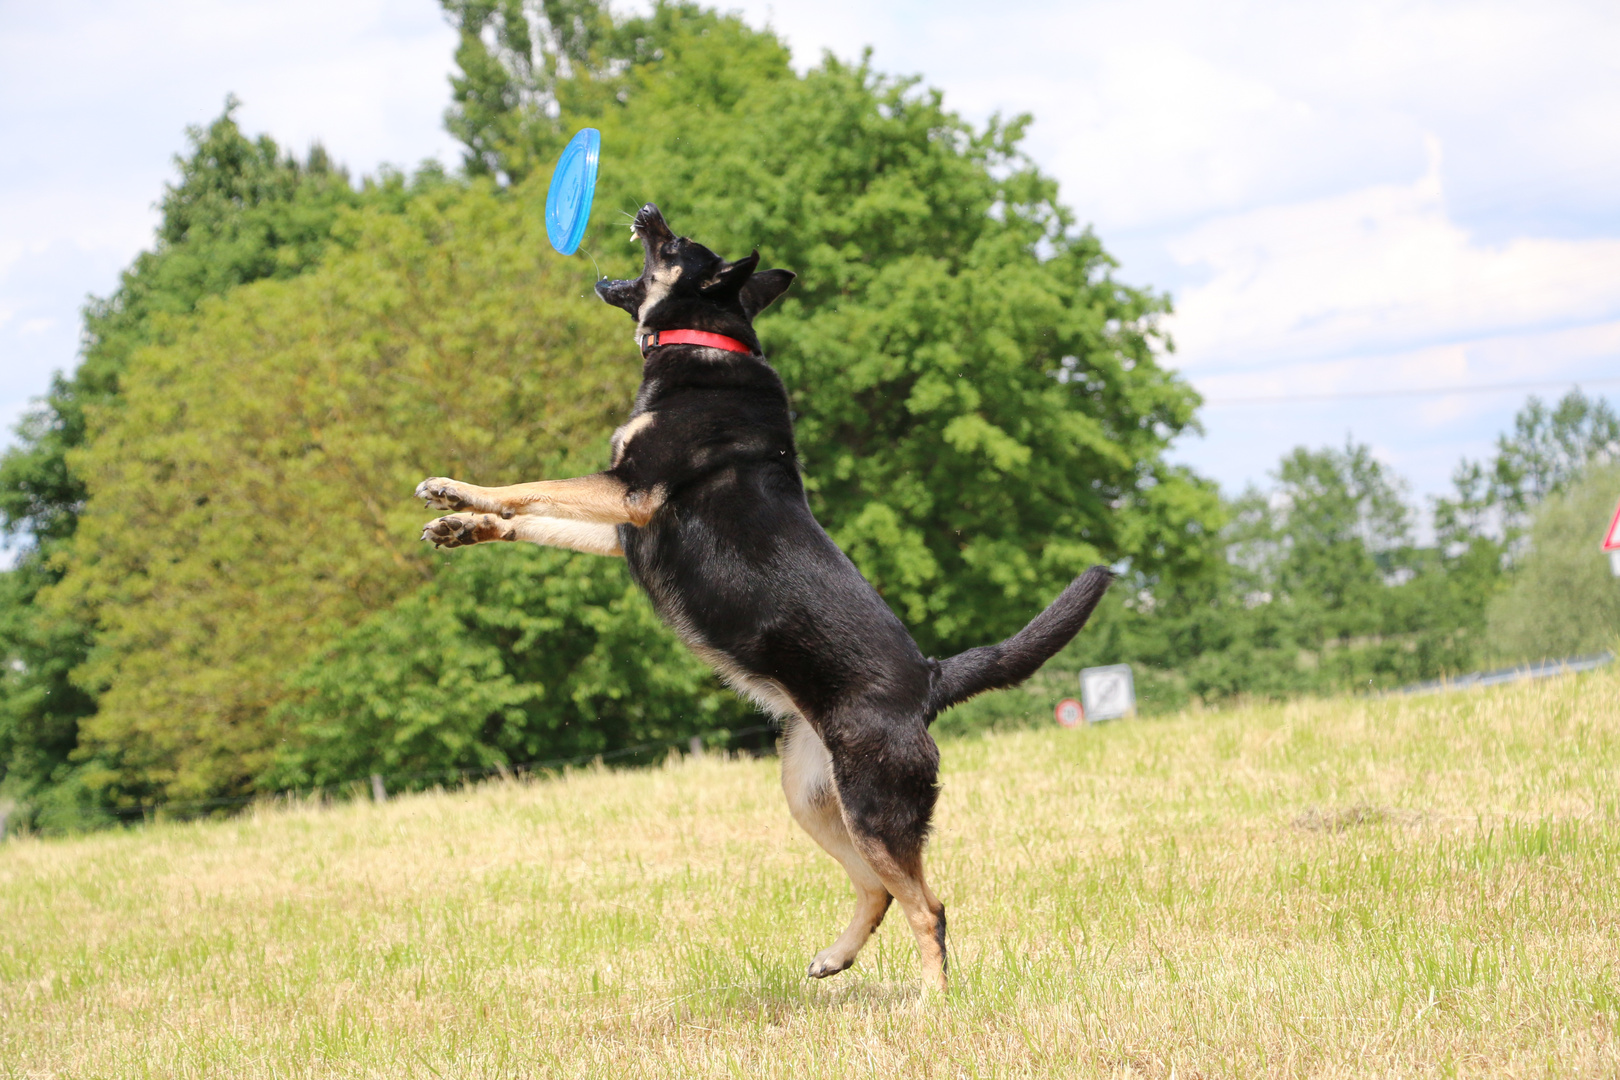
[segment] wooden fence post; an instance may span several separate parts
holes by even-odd
[[[384,803],[387,799],[387,793],[382,774],[373,773],[370,777],[372,794],[375,803]]]

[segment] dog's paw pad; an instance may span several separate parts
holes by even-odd
[[[455,511],[467,509],[471,504],[461,495],[459,482],[443,477],[432,477],[421,482],[415,490],[415,497],[422,499],[428,508]]]
[[[439,548],[454,548],[494,540],[507,539],[507,531],[500,519],[492,515],[453,514],[436,519],[425,526],[421,538],[432,543]]]
[[[472,543],[470,523],[465,519],[452,516],[436,519],[425,526],[421,538],[432,543],[439,548],[453,548]]]

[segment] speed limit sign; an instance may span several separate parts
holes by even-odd
[[[1083,721],[1083,710],[1080,702],[1072,698],[1066,698],[1059,702],[1055,709],[1055,718],[1060,725],[1066,728],[1075,728]]]

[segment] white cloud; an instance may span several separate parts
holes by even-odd
[[[1513,415],[1532,392],[1545,400],[1560,398],[1569,386],[1581,384],[1588,393],[1615,395],[1620,389],[1620,319],[1561,329],[1537,329],[1429,346],[1316,360],[1283,361],[1264,368],[1191,376],[1210,404],[1203,414],[1209,436],[1184,440],[1176,455],[1233,490],[1261,480],[1292,446],[1340,445],[1347,436],[1372,444],[1382,459],[1410,480],[1419,495],[1448,491],[1451,473],[1460,458],[1486,456],[1497,433],[1510,427]],[[1514,384],[1517,389],[1401,396],[1402,392],[1448,387],[1493,387]],[[1310,395],[1391,395],[1312,399]],[[1288,401],[1251,401],[1289,395]]]
[[[1263,367],[1284,360],[1354,356],[1428,341],[1469,338],[1620,316],[1620,237],[1576,241],[1523,237],[1501,244],[1479,244],[1448,215],[1442,186],[1438,141],[1432,139],[1430,169],[1412,185],[1378,185],[1336,196],[1215,218],[1170,241],[1168,248],[1181,265],[1209,270],[1208,282],[1183,291],[1171,327],[1180,347],[1178,361],[1188,369]]]
[[[314,0],[123,0],[64,0],[46,5],[0,5],[0,265],[0,414],[16,418],[27,399],[44,391],[53,370],[72,367],[78,344],[78,309],[87,294],[105,295],[116,286],[119,268],[150,243],[164,184],[173,179],[172,156],[185,149],[185,128],[216,118],[229,92],[243,99],[238,119],[249,134],[270,133],[282,146],[301,153],[318,140],[355,173],[373,173],[384,162],[411,168],[428,156],[454,162],[456,145],[442,129],[455,38],[434,0],[363,0],[338,4]]]
[[[817,60],[823,47],[850,58],[871,42],[880,70],[920,72],[969,115],[1027,111],[1037,117],[1030,144],[1038,159],[1064,182],[1065,197],[1105,234],[1184,223],[1194,217],[1319,195],[1408,176],[1423,163],[1423,133],[1437,131],[1465,169],[1489,162],[1489,184],[1562,172],[1591,160],[1594,146],[1615,146],[1612,118],[1620,113],[1620,85],[1612,61],[1612,43],[1620,37],[1620,8],[1567,0],[1534,4],[1389,0],[1302,5],[1270,0],[1210,4],[1195,0],[1006,0],[992,8],[950,0],[876,5],[859,0],[791,4],[748,1],[740,8],[758,21],[768,17],[793,43],[800,65]],[[1620,176],[1620,159],[1583,185],[1595,194]]]
[[[1324,360],[1305,359],[1281,362],[1253,370],[1240,369],[1214,374],[1189,373],[1198,388],[1216,409],[1239,408],[1280,397],[1418,393],[1408,404],[1426,418],[1425,426],[1495,408],[1500,399],[1517,400],[1540,384],[1552,389],[1585,381],[1600,388],[1620,381],[1620,319],[1568,328],[1493,335],[1469,340],[1377,353],[1357,353]],[[1359,398],[1361,408],[1387,409],[1393,406]],[[1433,394],[1426,392],[1455,387],[1457,393]],[[1479,389],[1508,386],[1509,390]]]

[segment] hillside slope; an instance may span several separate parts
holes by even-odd
[[[944,792],[930,876],[950,910],[955,988],[948,1001],[918,1002],[911,934],[892,918],[849,973],[808,984],[803,966],[841,927],[851,900],[843,875],[789,821],[772,761],[684,760],[641,772],[576,771],[565,778],[330,807],[267,808],[235,820],[0,844],[0,1076],[303,1077],[1177,1075],[1613,1075],[1620,1070],[1620,934],[1620,677],[1608,672],[1492,691],[1406,699],[1327,701],[946,742]]]

